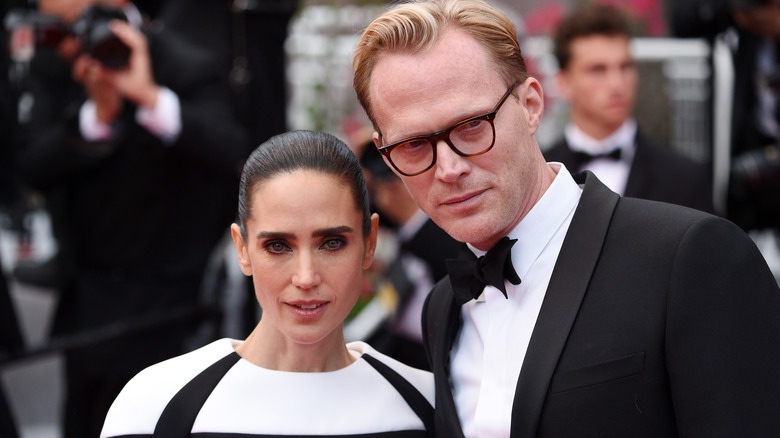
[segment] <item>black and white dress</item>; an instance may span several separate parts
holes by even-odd
[[[213,438],[224,437],[372,437],[412,438],[433,436],[433,417],[434,383],[431,373],[409,367],[375,350],[362,341],[347,344],[348,350],[357,360],[345,368],[336,371],[311,373],[278,371],[261,368],[239,357],[234,348],[242,341],[221,339],[192,352],[156,364],[142,371],[127,384],[110,407],[100,438],[120,437],[124,438],[198,436]]]

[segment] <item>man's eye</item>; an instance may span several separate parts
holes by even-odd
[[[397,149],[404,153],[414,153],[418,151],[423,151],[430,147],[430,143],[428,140],[424,140],[415,140],[409,141],[398,146]]]
[[[478,120],[473,120],[467,123],[458,128],[465,129],[478,129],[483,127],[488,124],[487,123],[486,121],[481,119],[476,119]]]
[[[485,120],[481,119],[477,119],[464,123],[456,128],[451,135],[466,137],[477,135],[483,133],[483,131],[490,128],[490,124]]]

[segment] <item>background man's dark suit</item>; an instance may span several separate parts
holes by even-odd
[[[99,431],[105,411],[125,382],[141,368],[184,351],[186,338],[194,333],[195,324],[185,324],[176,316],[197,316],[201,283],[212,249],[227,230],[236,210],[236,188],[240,168],[251,147],[231,108],[226,83],[217,65],[196,47],[164,30],[164,25],[147,34],[155,81],[175,91],[181,103],[181,133],[176,141],[168,145],[134,121],[136,108],[126,100],[123,113],[113,125],[115,137],[105,142],[88,142],[81,137],[78,125],[78,111],[85,98],[82,87],[70,79],[70,67],[50,53],[34,60],[34,121],[30,146],[20,155],[20,168],[28,183],[45,193],[60,246],[60,259],[67,264],[53,334],[120,334],[140,323],[168,322],[136,334],[112,339],[108,344],[84,344],[82,350],[68,352],[68,396],[83,400],[68,399],[66,422],[73,416],[92,417],[92,431],[68,432],[66,436],[88,436]],[[95,401],[103,406],[92,412]]]
[[[657,144],[638,132],[635,144],[636,148],[625,189],[624,196],[667,202],[689,207],[712,213],[714,210],[711,171],[707,165],[695,162],[663,146]],[[563,137],[543,152],[546,160],[563,163],[573,174],[579,171],[580,165]]]
[[[714,437],[764,437],[776,435],[780,428],[780,350],[771,347],[780,343],[780,291],[755,245],[730,222],[695,210],[616,195],[588,172],[575,178],[585,189],[558,257],[518,380],[513,407],[512,437],[670,437],[677,436]],[[423,310],[426,349],[436,377],[436,436],[457,437],[462,435],[448,380],[450,348],[460,325],[460,309],[454,302],[448,277],[436,285]]]

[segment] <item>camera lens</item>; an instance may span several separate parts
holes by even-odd
[[[119,10],[98,5],[94,5],[85,10],[73,26],[73,31],[78,39],[83,51],[109,68],[120,69],[126,66],[130,55],[130,50],[109,28],[110,21],[118,19],[126,22],[126,16]]]

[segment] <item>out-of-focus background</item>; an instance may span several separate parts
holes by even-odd
[[[245,56],[229,56],[233,84],[242,85],[241,75],[252,70],[253,63],[276,63],[259,82],[255,71],[253,86],[262,88],[246,95],[255,102],[239,104],[238,109],[256,108],[247,127],[255,145],[282,129],[313,129],[331,132],[355,147],[368,140],[369,124],[352,90],[351,52],[363,28],[387,7],[385,2],[365,0],[237,0],[219,2],[225,14],[227,51],[240,50]],[[671,0],[603,0],[627,9],[640,35],[631,43],[640,76],[635,116],[647,135],[695,160],[713,165],[715,206],[724,208],[728,169],[731,79],[729,39],[706,37],[678,38],[670,28]],[[59,244],[53,234],[51,217],[42,205],[45,201],[33,190],[23,190],[23,198],[0,209],[0,258],[23,341],[22,348],[0,356],[0,381],[20,438],[60,438],[64,397],[63,350],[91,340],[89,335],[52,343],[50,331],[59,293],[42,278],[18,277],[18,266],[39,267],[38,275],[45,275],[44,263],[57,254]],[[557,69],[550,36],[563,15],[583,0],[503,0],[492,2],[515,20],[531,73],[543,83],[546,104],[545,115],[537,139],[542,149],[560,135],[567,119],[566,106],[557,99],[553,77]],[[240,273],[234,268],[231,243],[225,239],[213,250],[213,263],[204,275],[206,284],[216,284],[217,297],[209,297],[222,314],[209,329],[212,336],[244,337],[259,312],[245,294]],[[178,0],[136,2],[142,13],[193,36],[194,43],[203,44],[197,30],[217,17],[168,13],[165,5]],[[355,319],[347,338],[365,338],[387,314],[380,309]],[[754,235],[772,268],[776,268],[777,245],[758,231]],[[16,117],[23,119],[29,95],[23,90],[0,97],[13,96],[15,100],[3,102],[3,107],[14,106]],[[25,62],[10,58],[6,50],[1,74],[16,78]],[[32,9],[34,2],[12,1],[1,10],[5,14],[13,7]],[[10,137],[2,131],[0,151],[11,150]],[[10,171],[10,166],[2,165],[0,173]],[[7,28],[4,44],[11,45]],[[111,337],[109,332],[93,335]]]

